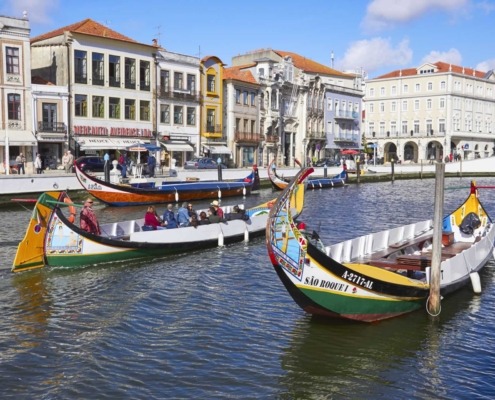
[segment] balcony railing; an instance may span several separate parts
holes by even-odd
[[[114,77],[110,77],[109,80],[109,86],[114,87],[120,87],[121,83],[120,79],[118,79]]]
[[[104,86],[104,79],[102,78],[97,77],[93,77],[92,81],[93,85]]]
[[[237,142],[259,143],[261,139],[259,133],[257,132],[250,132],[236,131],[234,136],[234,140]]]
[[[87,75],[77,74],[76,74],[74,79],[76,84],[77,83],[87,84]]]
[[[141,81],[140,84],[140,90],[145,91],[150,91],[150,84],[145,82],[146,81]]]
[[[196,102],[200,102],[200,97],[199,92],[195,91],[186,91],[182,90],[180,91],[176,91],[170,88],[160,87],[159,89],[158,96],[163,99],[173,99],[187,101]]]
[[[127,80],[125,82],[125,88],[128,89],[136,89],[136,85],[135,81],[131,81]]]
[[[66,127],[65,123],[61,122],[50,122],[38,121],[38,131],[41,132],[61,133],[65,133],[66,131]]]
[[[220,134],[222,133],[222,129],[220,124],[212,125],[208,125],[207,123],[204,128],[204,132],[209,133],[215,133]]]
[[[345,111],[339,110],[335,112],[335,118],[348,119],[357,119],[359,114],[357,112],[353,111]]]

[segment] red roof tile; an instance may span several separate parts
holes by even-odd
[[[278,50],[272,50],[277,54],[282,57],[289,56],[291,57],[295,66],[303,71],[327,75],[347,77],[352,77],[352,75],[346,74],[342,72],[326,66],[315,61],[304,57],[296,53]]]
[[[460,66],[458,66],[443,62],[432,63],[437,67],[437,73],[444,73],[450,71],[454,73],[467,75],[472,77],[474,71],[474,77],[481,78],[485,77],[486,73],[481,71],[475,70],[471,68],[467,68]],[[407,69],[397,70],[380,76],[373,79],[378,79],[395,78],[399,77],[420,75],[422,75],[418,73],[417,68],[409,68]]]
[[[248,68],[255,66],[256,64],[240,66],[226,68],[224,70],[223,80],[230,79],[254,84],[258,83],[252,74],[250,70],[244,70]]]
[[[63,27],[57,29],[35,37],[31,39],[31,43],[35,43],[47,39],[62,35],[66,32],[76,33],[111,39],[134,43],[138,43],[138,42],[90,19],[85,19],[85,20]]]

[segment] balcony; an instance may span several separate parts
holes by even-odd
[[[87,84],[87,76],[83,74],[76,74],[74,78],[76,84],[77,83]]]
[[[162,99],[172,99],[186,101],[194,102],[198,103],[200,100],[199,92],[187,90],[176,90],[169,87],[159,87],[158,97]]]
[[[334,118],[337,119],[342,119],[351,120],[358,119],[359,115],[357,112],[353,111],[348,111],[336,110]]]
[[[118,79],[115,77],[110,77],[109,80],[109,86],[112,87],[120,87],[121,83],[120,79]]]
[[[141,81],[140,84],[140,90],[143,91],[150,91],[150,84],[144,81]]]
[[[267,134],[265,140],[268,143],[278,143],[279,139],[279,135]]]
[[[39,132],[52,133],[65,133],[66,131],[66,127],[65,123],[59,122],[50,122],[38,121],[38,130]]]
[[[207,137],[208,138],[217,138],[222,137],[222,127],[220,124],[212,125],[206,124],[203,128],[203,136]]]
[[[128,89],[136,89],[136,85],[135,81],[126,80],[125,83],[125,88]]]
[[[251,132],[235,131],[234,139],[236,142],[253,143],[259,143],[261,139],[260,134],[258,133]]]
[[[93,77],[92,81],[93,85],[104,86],[104,79],[99,77]]]

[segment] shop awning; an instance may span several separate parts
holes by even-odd
[[[8,130],[8,138],[9,146],[37,146],[37,141],[34,135],[30,131],[26,131]],[[4,145],[6,139],[6,135],[5,131],[0,133],[0,142]]]
[[[123,150],[124,150],[128,147],[137,143],[141,143],[148,144],[150,143],[149,140],[136,139],[130,138],[113,138],[112,136],[111,140],[114,144],[114,149]]]
[[[177,143],[171,143],[167,142],[167,143],[162,142],[161,144],[168,152],[173,151],[182,152],[182,151],[186,152],[190,152],[194,151],[193,147],[192,146],[188,144],[183,142]]]
[[[80,149],[84,151],[89,150],[124,150],[128,147],[137,143],[138,142],[149,144],[149,141],[140,139],[132,138],[121,138],[99,137],[79,137],[76,139],[80,146]]]
[[[203,146],[213,154],[230,154],[232,153],[230,149],[226,146],[221,145],[217,146],[210,145],[208,146]]]

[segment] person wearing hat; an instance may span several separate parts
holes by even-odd
[[[25,174],[25,170],[24,166],[25,160],[26,162],[24,155],[23,157],[23,153],[21,153],[16,157],[16,161],[18,173],[20,175],[22,170],[22,174]]]
[[[95,214],[92,208],[93,204],[93,199],[89,198],[84,201],[84,206],[80,213],[80,228],[85,231],[96,235],[100,235],[101,233],[99,224]]]
[[[219,206],[219,202],[216,200],[215,200],[209,205],[213,206],[216,212],[216,215],[221,219],[225,218],[224,217],[224,213],[223,211]]]

